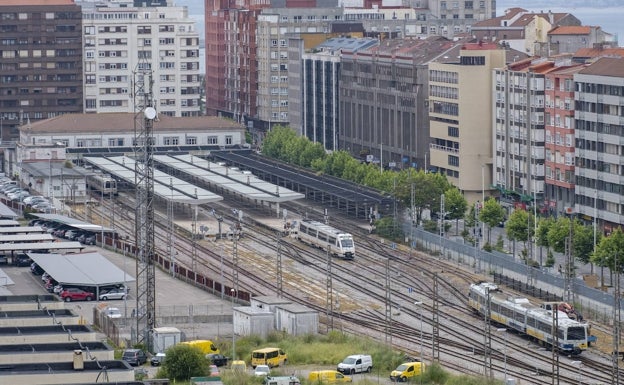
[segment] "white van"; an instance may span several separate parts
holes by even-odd
[[[372,359],[370,355],[351,355],[346,357],[342,362],[338,364],[337,370],[344,374],[352,374],[366,372],[371,372],[373,365]]]
[[[301,385],[300,382],[299,378],[294,376],[267,376],[263,381],[263,385]]]

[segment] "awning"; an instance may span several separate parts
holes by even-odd
[[[126,282],[131,282],[135,281],[134,277],[130,276],[99,253],[95,252],[89,253],[63,254],[52,254],[28,253],[28,256],[35,262],[55,280],[61,284],[66,284],[88,286],[103,286],[120,284]]]

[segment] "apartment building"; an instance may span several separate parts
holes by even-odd
[[[545,75],[545,178],[544,207],[551,213],[561,213],[574,206],[575,198],[575,147],[574,130],[575,126],[574,109],[574,88],[573,75],[585,67],[579,64],[573,64],[570,57],[563,57],[555,60],[555,69]]]
[[[575,130],[576,150],[576,183],[575,187],[576,199],[575,212],[583,218],[595,218],[606,233],[624,224],[624,202],[621,197],[624,193],[624,168],[622,162],[624,151],[621,138],[624,137],[624,70],[624,59],[618,58],[603,57],[574,74],[575,90],[575,115],[576,125]]]
[[[429,149],[430,165],[447,176],[448,180],[460,189],[470,203],[482,199],[482,195],[489,192],[492,181],[492,95],[493,69],[505,67],[506,59],[506,50],[495,43],[464,43],[458,51],[448,55],[448,59],[429,63],[429,85],[428,89],[431,142]]]
[[[132,87],[138,71],[148,70],[153,72],[152,91],[159,114],[175,117],[200,116],[200,93],[201,81],[199,61],[199,35],[195,27],[195,21],[189,17],[185,7],[151,6],[134,7],[132,0],[123,1],[91,2],[81,2],[84,28],[84,113],[135,112]]]
[[[511,203],[516,202],[529,203],[533,201],[542,202],[545,186],[545,74],[553,69],[554,63],[544,58],[530,58],[511,63],[506,68],[496,69],[494,91],[496,95],[495,106],[495,157],[494,184],[502,192],[503,202]]]
[[[0,140],[14,140],[19,136],[18,127],[22,122],[43,120],[63,114],[81,112],[83,107],[82,54],[82,20],[80,8],[73,0],[32,0],[26,1],[8,0],[0,3],[0,32],[2,36],[0,43],[0,129]]]

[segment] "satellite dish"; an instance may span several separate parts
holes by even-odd
[[[144,111],[144,116],[148,119],[153,120],[156,116],[156,110],[152,107],[146,107]]]

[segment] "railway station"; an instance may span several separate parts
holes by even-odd
[[[279,186],[287,187],[294,191],[304,194],[308,198],[337,209],[348,215],[357,218],[369,218],[371,214],[382,214],[390,212],[394,202],[392,198],[357,184],[331,177],[318,175],[289,166],[256,156],[252,151],[212,151],[211,156],[216,159],[224,161],[229,165],[250,171],[261,179],[269,181]]]

